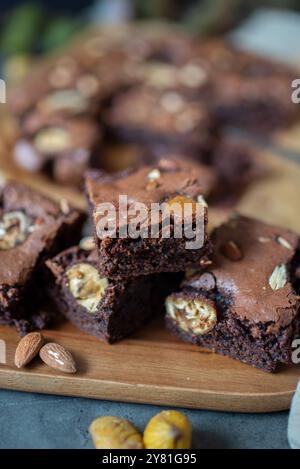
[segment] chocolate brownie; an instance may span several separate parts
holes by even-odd
[[[151,144],[143,149],[137,147],[135,151],[128,149],[128,153],[132,155],[132,159],[135,159],[135,164],[156,164],[160,160],[175,159],[179,161],[191,161],[199,166],[203,171],[203,180],[206,179],[206,188],[203,194],[209,202],[220,203],[231,203],[246,189],[249,184],[263,175],[265,171],[263,163],[257,157],[253,147],[248,141],[241,137],[234,134],[224,132],[214,139],[214,143],[210,151],[190,154],[170,149],[168,145],[163,145]],[[128,156],[126,161],[131,161]]]
[[[125,91],[116,96],[104,117],[104,122],[111,136],[125,142],[153,144],[165,144],[178,152],[195,153],[207,152],[211,145],[211,140],[215,130],[214,119],[205,106],[198,101],[190,99],[177,91],[162,91],[143,86],[139,86]]]
[[[52,271],[54,279],[52,290],[52,296],[59,310],[74,324],[82,330],[106,341],[112,343],[125,337],[139,328],[156,315],[163,312],[164,300],[170,290],[170,278],[166,275],[158,275],[142,276],[117,281],[101,277],[98,271],[98,257],[96,251],[92,249],[92,246],[81,243],[82,248],[74,247],[63,252],[47,262],[48,268]],[[173,276],[173,282],[177,282]]]
[[[64,119],[61,117],[46,118],[37,113],[32,113],[23,121],[23,137],[15,143],[13,156],[15,161],[19,166],[28,171],[33,173],[42,171],[53,179],[62,184],[72,185],[80,187],[83,181],[83,175],[86,170],[91,167],[98,167],[100,163],[101,133],[99,128],[93,120],[81,117]]]
[[[9,182],[2,189],[0,201],[0,324],[15,325],[22,334],[26,332],[32,327],[37,327],[41,328],[45,326],[49,318],[46,313],[36,313],[36,308],[40,302],[42,294],[42,268],[44,260],[68,245],[79,237],[81,226],[83,222],[83,216],[76,210],[72,208],[64,201],[61,206],[19,183]]]
[[[212,236],[214,251],[211,265],[204,271],[190,274],[183,282],[180,291],[169,296],[166,302],[167,313],[166,318],[168,328],[184,340],[213,350],[264,370],[274,372],[279,364],[291,364],[292,341],[299,332],[299,311],[300,301],[295,272],[300,261],[299,250],[299,236],[285,229],[268,225],[260,221],[242,216],[238,216],[216,229]]]
[[[191,53],[194,61],[202,65],[209,75],[210,82],[214,89],[212,93],[213,98],[209,102],[221,124],[228,124],[260,132],[273,130],[275,128],[288,126],[300,112],[291,100],[291,85],[296,73],[289,67],[238,49],[229,43],[221,40],[196,42]]]
[[[157,166],[144,166],[130,169],[126,171],[108,176],[96,171],[90,171],[86,178],[86,190],[91,209],[95,233],[95,241],[99,256],[99,270],[101,275],[111,278],[118,277],[129,277],[161,272],[178,272],[184,270],[192,263],[205,262],[212,248],[206,232],[207,222],[207,206],[203,196],[207,187],[206,172],[196,164],[186,161],[162,159]],[[183,212],[187,215],[184,223]]]
[[[262,161],[257,156],[253,145],[248,141],[236,135],[224,133],[216,142],[207,160],[207,166],[213,168],[218,179],[218,188],[215,192],[215,200],[225,202],[232,201],[244,191],[248,187],[250,183],[264,175],[265,169]]]

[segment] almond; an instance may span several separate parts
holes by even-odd
[[[39,352],[44,342],[43,336],[38,332],[32,332],[23,337],[20,341],[17,347],[15,354],[15,364],[17,368],[21,368],[28,364]]]
[[[66,373],[76,373],[76,367],[75,362],[70,352],[60,345],[56,343],[48,343],[41,348],[39,353],[40,357],[44,363],[51,367]]]
[[[229,241],[227,242],[221,246],[221,253],[228,259],[234,262],[240,261],[243,257],[242,252],[238,245],[233,241]]]

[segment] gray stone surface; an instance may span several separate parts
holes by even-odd
[[[163,408],[154,406],[119,403],[78,398],[60,397],[1,390],[0,395],[0,448],[91,448],[92,446],[88,430],[89,425],[94,418],[103,415],[115,415],[129,419],[142,431],[150,418]],[[246,414],[215,412],[196,410],[183,410],[190,419],[193,427],[193,448],[288,448],[287,435],[287,412],[268,414]]]

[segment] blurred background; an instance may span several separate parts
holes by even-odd
[[[294,54],[298,54],[300,40],[300,0],[129,0],[52,0],[31,2],[11,0],[1,0],[0,64],[1,76],[9,80],[21,78],[28,71],[34,57],[48,52],[60,47],[73,36],[89,25],[120,22],[124,20],[165,20],[178,23],[188,31],[196,35],[220,35],[234,32],[234,38],[241,46],[245,42],[247,48],[259,50],[286,60],[294,62]],[[293,48],[286,47],[293,41]]]

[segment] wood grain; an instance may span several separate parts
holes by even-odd
[[[165,331],[162,322],[157,321],[128,339],[114,345],[107,345],[79,331],[66,321],[55,330],[44,332],[47,339],[60,343],[72,352],[78,364],[78,373],[73,376],[63,374],[49,368],[37,359],[26,369],[18,370],[13,365],[14,353],[19,337],[12,328],[0,327],[0,340],[5,340],[7,347],[7,363],[0,366],[0,387],[10,389],[134,402],[219,410],[251,412],[266,412],[287,409],[290,405],[291,399],[300,376],[300,366],[284,368],[276,374],[269,374],[255,369],[232,359],[220,356],[181,342]],[[260,152],[259,157],[265,162],[267,169],[266,176],[251,186],[239,201],[235,209],[243,213],[275,223],[285,225],[300,233],[299,201],[300,197],[300,166],[284,161],[275,155]],[[0,163],[3,173],[18,179],[56,198],[66,197],[77,206],[84,206],[84,201],[81,195],[67,188],[61,189],[40,176],[32,177],[14,168],[10,159],[9,131],[0,148]],[[210,207],[211,226],[217,225],[228,216],[233,208]]]
[[[276,411],[288,408],[300,374],[299,367],[286,368],[277,374],[271,374],[260,371],[229,358],[220,356],[181,342],[174,338],[165,330],[160,322],[155,322],[130,338],[114,345],[107,345],[90,336],[79,332],[69,324],[65,323],[57,330],[44,332],[47,339],[56,341],[71,351],[77,361],[78,373],[73,376],[63,374],[49,368],[37,359],[27,369],[19,370],[13,368],[13,357],[18,338],[17,332],[9,328],[0,327],[0,338],[4,338],[7,344],[7,365],[0,368],[0,386],[3,388],[54,394],[58,394],[134,402],[207,409],[252,412]]]

